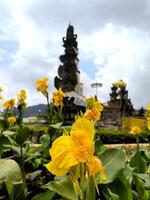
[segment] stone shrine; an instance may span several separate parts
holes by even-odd
[[[58,71],[58,75],[59,77],[56,76],[54,82],[56,88],[58,89],[61,87],[64,92],[73,92],[71,91],[77,92],[75,93],[79,95],[83,95],[83,93],[82,84],[78,81],[80,81],[80,72],[78,68],[78,64],[79,60],[77,56],[78,55],[77,40],[76,42],[77,36],[77,34],[74,34],[74,28],[70,23],[67,29],[66,37],[64,37],[62,38],[63,42],[63,46],[65,49],[65,53],[59,57],[59,58],[62,63],[63,64],[59,66]]]
[[[110,101],[108,101],[108,104],[104,106],[103,119],[102,119],[104,123],[108,123],[116,125],[121,123],[122,116],[123,117],[133,116],[134,109],[130,99],[128,97],[128,92],[126,89],[126,83],[121,80],[119,80],[119,81],[112,84],[110,96]]]
[[[74,34],[74,28],[70,23],[67,29],[66,35],[67,36],[62,38],[63,42],[63,47],[65,48],[64,53],[64,54],[59,56],[60,62],[61,60],[62,65],[59,66],[58,71],[58,76],[56,76],[54,80],[54,84],[57,90],[61,87],[66,96],[64,99],[64,105],[62,113],[64,118],[64,123],[66,124],[70,124],[74,121],[74,117],[77,113],[81,111],[84,112],[85,110],[85,99],[83,96],[83,85],[80,81],[80,72],[78,68],[78,61],[79,63],[78,54],[78,49],[77,45],[78,45],[76,40],[77,38],[77,34]]]

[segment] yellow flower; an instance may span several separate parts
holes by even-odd
[[[91,121],[94,120],[99,120],[101,115],[100,111],[96,109],[89,109],[91,110],[87,110],[84,114],[84,117]]]
[[[12,116],[13,117],[8,117],[7,122],[8,120],[9,125],[14,125],[16,122],[16,118]]]
[[[99,160],[96,156],[92,156],[87,162],[88,169],[90,177],[91,176],[95,176],[95,175],[98,171],[100,174],[100,181],[102,182],[106,180],[107,179],[105,174],[104,171],[104,167],[101,161],[102,160]]]
[[[93,107],[95,109],[99,110],[101,113],[103,110],[103,106],[100,102],[96,101]]]
[[[65,95],[61,88],[58,89],[60,90],[53,92],[52,100],[53,98],[54,104],[56,107],[63,106],[63,99],[65,96]]]
[[[102,110],[103,112],[103,107],[101,103],[97,101],[95,101],[95,102],[92,109],[88,110],[84,113],[84,117],[91,121],[92,120],[99,120],[101,115]]]
[[[147,107],[147,111],[150,111],[150,103]]]
[[[149,131],[150,129],[150,117],[148,117],[147,120],[147,127]]]
[[[111,84],[115,87],[126,87],[127,84],[122,80],[120,80]]]
[[[15,104],[15,99],[8,99],[10,100],[6,100],[3,104],[4,109],[11,109]]]
[[[94,104],[96,100],[94,97],[90,97],[86,99],[86,107],[89,109],[93,108]]]
[[[21,102],[25,102],[23,101],[27,98],[26,91],[25,90],[21,90],[18,94],[17,97],[18,95],[18,100]]]
[[[134,135],[136,135],[140,133],[141,132],[141,128],[138,126],[134,126],[132,127],[131,128],[130,133]]]
[[[92,123],[88,120],[85,118],[78,118],[72,126],[71,133],[70,131],[70,136],[66,136],[66,135],[60,137],[56,139],[52,145],[52,147],[50,150],[51,159],[52,159],[49,163],[45,165],[49,171],[53,174],[57,176],[61,176],[66,174],[72,166],[76,165],[81,162],[85,162],[93,155],[94,151],[94,146],[93,142],[94,136],[94,127]]]
[[[114,82],[112,83],[113,87],[118,87],[118,82]]]
[[[0,100],[3,100],[3,96],[1,94],[0,96]]]
[[[48,83],[48,78],[46,77],[39,79],[36,81],[36,87],[37,91],[44,93],[46,93],[48,88],[48,84],[47,81]]]

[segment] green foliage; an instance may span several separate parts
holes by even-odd
[[[45,158],[46,157],[50,156],[49,155],[50,141],[50,135],[49,134],[45,134],[40,137],[40,142],[42,145],[43,150]]]
[[[96,195],[95,189],[95,185],[94,178],[92,177],[90,177],[88,182],[86,194],[86,200],[93,199],[95,199]]]
[[[52,200],[55,195],[55,192],[51,191],[48,191],[41,193],[33,197],[31,200]]]
[[[145,189],[145,186],[143,181],[136,175],[134,175],[134,183],[136,188],[137,196],[137,200],[149,200],[150,196],[150,192]]]
[[[136,143],[136,136],[131,134],[124,130],[107,129],[97,129],[96,134],[98,139],[99,138],[102,142],[104,144],[115,144],[128,143],[126,144],[132,143]],[[139,136],[139,142],[142,143],[148,143],[150,140],[150,132],[146,130],[144,130]]]
[[[22,127],[17,130],[16,141],[18,145],[22,146],[24,143],[28,138],[30,134],[28,133],[30,133],[30,129],[27,127]]]
[[[138,152],[135,152],[134,156],[131,158],[130,162],[130,166],[133,167],[134,167],[134,171],[138,173],[145,173],[147,171],[148,165],[147,167],[147,162],[144,157],[143,155],[145,154],[141,153],[144,151],[137,151]]]
[[[123,148],[122,149],[118,150],[120,149],[105,149],[104,151],[100,152],[99,157],[100,158],[102,162],[105,167],[105,172],[107,179],[104,183],[106,184],[107,183],[111,183],[125,167],[126,163],[126,154]],[[99,184],[99,180],[98,178],[98,182]]]
[[[24,185],[23,183],[14,183],[7,181],[9,182],[4,183],[6,184],[7,193],[9,200],[18,200],[22,199],[20,200],[25,200],[25,196]]]
[[[121,172],[115,180],[111,183],[106,186],[113,192],[113,193],[118,195],[120,200],[132,200],[132,194],[131,185],[125,175]]]
[[[49,183],[43,186],[43,188],[46,188],[57,193],[61,196],[68,200],[78,200],[78,198],[75,192],[71,181],[68,176],[64,176],[66,177],[63,177],[58,180],[49,182]]]

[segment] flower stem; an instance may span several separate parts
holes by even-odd
[[[137,151],[139,151],[139,136],[137,134],[136,139],[137,147]]]

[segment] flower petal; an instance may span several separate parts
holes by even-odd
[[[45,166],[48,170],[49,171],[54,175],[58,176],[62,176],[68,173],[69,169],[65,168],[60,168],[59,165],[58,160],[53,160],[55,161],[51,161],[47,164]]]
[[[83,117],[78,119],[77,119],[72,126],[71,133],[70,133],[72,138],[73,137],[74,137],[78,131],[82,132],[86,138],[88,138],[92,141],[94,138],[94,127],[92,122],[91,122],[87,119]]]
[[[78,164],[78,161],[75,159],[74,154],[74,143],[71,138],[70,136],[61,136],[55,140],[53,144],[51,149],[50,150],[50,154],[52,158],[53,162],[55,160],[59,165],[59,167],[64,168],[68,168],[77,164]]]

